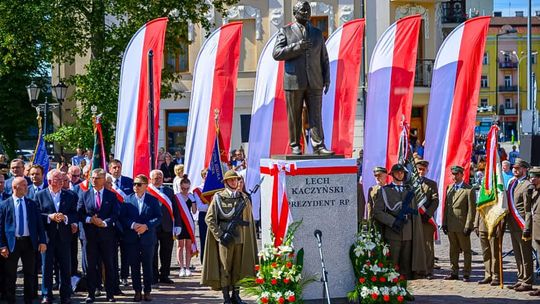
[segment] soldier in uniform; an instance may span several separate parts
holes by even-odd
[[[459,271],[458,261],[460,252],[463,252],[464,257],[463,278],[464,283],[470,281],[472,255],[471,246],[470,235],[473,230],[476,211],[476,195],[471,186],[464,182],[464,168],[456,165],[451,167],[452,178],[455,184],[448,186],[446,199],[444,205],[444,209],[443,224],[442,228],[444,233],[448,235],[450,246],[450,260],[452,268],[452,273],[444,278],[446,280],[457,280]]]
[[[529,190],[530,194],[532,209],[532,241],[537,253],[540,253],[540,167],[534,167],[529,171],[530,177],[530,181],[534,187]],[[529,295],[534,296],[540,296],[540,289],[529,293]]]
[[[516,291],[528,291],[532,290],[533,276],[532,241],[531,240],[532,233],[531,208],[531,199],[528,195],[528,190],[535,188],[527,178],[527,171],[530,166],[527,162],[519,158],[517,158],[513,167],[513,171],[514,177],[509,180],[507,193],[508,197],[508,208],[509,212],[506,218],[511,235],[512,245],[517,266],[518,272],[518,282],[507,287]]]
[[[423,206],[419,206],[419,210],[422,209],[421,215],[423,236],[425,245],[426,261],[427,272],[426,273],[426,279],[433,279],[434,259],[434,234],[437,227],[432,224],[434,222],[430,220],[434,215],[439,205],[438,187],[436,182],[424,176],[428,173],[429,162],[425,160],[417,160],[415,165],[420,176],[421,186],[426,195],[427,199]]]
[[[500,266],[499,251],[500,237],[502,233],[498,227],[493,231],[493,235],[489,236],[487,227],[479,212],[477,212],[475,220],[474,231],[480,239],[485,270],[484,279],[478,282],[478,284],[490,284],[497,287],[500,283],[499,272]]]
[[[256,263],[256,257],[257,253],[255,231],[251,203],[247,195],[237,190],[239,176],[234,170],[230,170],[225,173],[223,181],[225,186],[224,190],[215,194],[209,206],[205,220],[208,226],[206,246],[206,253],[204,257],[202,279],[201,283],[215,290],[222,290],[225,304],[229,303],[244,304],[239,295],[239,289],[235,284],[242,278],[255,275],[254,267]],[[232,289],[232,298],[229,293]]]
[[[416,201],[414,197],[414,193],[403,184],[406,179],[406,171],[404,166],[399,164],[393,165],[390,173],[393,179],[393,182],[380,188],[376,195],[373,207],[373,218],[385,227],[383,235],[385,240],[389,245],[392,261],[399,266],[400,273],[408,277],[412,277],[412,272],[421,273],[426,271],[424,262],[425,256],[423,249],[423,238],[421,232],[421,221],[418,221]]]

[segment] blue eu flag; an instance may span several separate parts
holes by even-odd
[[[41,165],[44,169],[44,172],[46,175],[49,170],[49,157],[47,152],[46,145],[43,134],[40,134],[34,155],[33,162],[33,164]]]

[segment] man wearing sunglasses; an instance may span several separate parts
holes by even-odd
[[[123,241],[128,253],[128,259],[131,270],[132,278],[132,283],[135,294],[133,301],[140,302],[143,298],[142,294],[143,288],[141,285],[141,264],[143,269],[144,295],[144,301],[151,301],[151,294],[153,279],[153,265],[154,249],[157,242],[156,227],[161,224],[162,214],[158,200],[147,192],[148,182],[148,178],[141,174],[135,177],[133,185],[134,193],[127,197],[121,207],[120,220],[124,232]]]

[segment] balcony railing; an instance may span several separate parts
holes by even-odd
[[[498,89],[499,87],[499,92],[517,92],[518,88],[517,85],[513,85],[509,86],[503,85],[505,86],[499,86]]]
[[[461,23],[465,21],[467,17],[465,6],[465,1],[450,1],[441,3],[442,11],[442,23]]]
[[[510,62],[499,62],[499,68],[504,69],[516,69],[518,67],[518,63],[517,62],[513,62],[509,61]]]
[[[432,59],[421,59],[417,61],[415,75],[415,83],[414,81],[415,86],[420,87],[430,87],[433,73],[434,60]]]

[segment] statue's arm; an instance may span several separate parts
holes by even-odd
[[[277,36],[276,41],[273,52],[273,59],[280,61],[293,59],[297,57],[302,54],[303,50],[302,50],[299,42],[295,42],[288,44],[286,36],[283,29],[280,29]]]
[[[323,85],[327,88],[330,84],[330,74],[329,59],[327,51],[327,49],[324,43],[323,44],[321,55],[321,64],[323,76]]]

